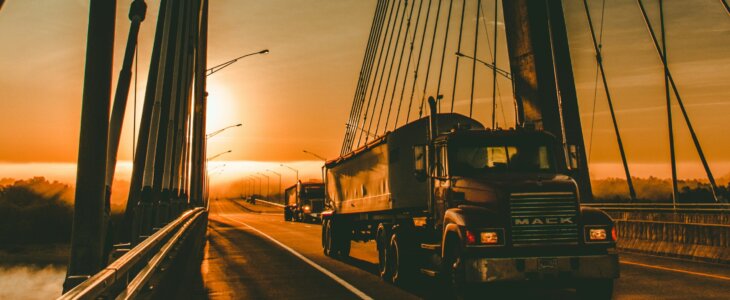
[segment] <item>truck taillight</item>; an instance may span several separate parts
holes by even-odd
[[[466,231],[466,243],[470,245],[476,244],[477,242],[476,236],[471,231],[467,230]]]
[[[611,229],[611,236],[613,241],[617,241],[618,237],[618,235],[617,230],[615,226],[614,225]]]

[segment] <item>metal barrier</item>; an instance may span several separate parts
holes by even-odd
[[[603,210],[615,221],[619,236],[617,247],[622,250],[720,263],[730,263],[730,208],[730,204],[704,203],[684,203],[675,205],[668,203],[594,203],[581,205]]]
[[[692,212],[701,213],[705,212],[709,213],[724,212],[730,213],[730,203],[680,203],[676,204],[668,203],[582,203],[581,206],[592,207],[607,211],[640,211],[663,212]]]
[[[186,238],[188,234],[200,221],[205,219],[207,212],[204,208],[196,208],[185,212],[179,217],[156,232],[96,274],[58,298],[59,299],[96,299],[100,298],[133,299],[145,288],[152,277],[158,272],[163,261],[168,258],[174,248]]]

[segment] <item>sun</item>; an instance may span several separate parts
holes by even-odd
[[[207,102],[207,108],[206,129],[208,133],[239,122],[240,121],[236,118],[237,106],[229,90],[226,85],[209,81],[207,88],[208,93]]]

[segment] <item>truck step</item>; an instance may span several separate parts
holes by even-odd
[[[423,274],[430,277],[437,277],[439,273],[438,271],[427,269],[421,268],[420,270],[422,274]]]
[[[423,249],[434,251],[440,251],[441,247],[441,244],[428,244],[422,243],[421,246],[422,250]]]

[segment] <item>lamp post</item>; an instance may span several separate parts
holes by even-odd
[[[289,169],[295,172],[296,176],[296,183],[300,182],[299,181],[299,173],[297,169],[293,168],[283,164],[280,164],[281,167],[284,167]]]
[[[269,172],[270,172],[278,176],[279,178],[279,187],[278,191],[280,199],[282,202],[283,203],[282,185],[282,178],[281,174],[276,172],[269,169],[265,170]]]
[[[260,54],[269,54],[269,49],[265,49],[260,51],[247,54],[233,59],[223,63],[210,68],[206,70],[206,76],[209,76],[227,67],[236,62],[240,59],[250,56]]]
[[[231,151],[233,150],[229,150],[222,152],[207,158],[206,161],[210,161],[215,159],[225,154],[233,152]]]
[[[263,173],[259,172],[256,173],[262,176],[266,177],[267,181],[266,197],[265,197],[268,201],[270,197],[270,177],[267,175]]]
[[[262,194],[262,178],[255,174],[251,176],[254,178],[254,179],[259,181],[259,190],[258,195],[261,196]],[[255,195],[256,197],[255,193],[253,198],[255,199]],[[255,181],[254,184],[255,186]]]
[[[242,123],[238,123],[238,124],[228,126],[212,132],[206,135],[206,139],[212,138],[213,137],[221,133],[226,130],[231,128],[238,127],[242,126]]]
[[[323,157],[315,153],[305,150],[303,150],[303,152],[311,155],[317,158],[326,162],[326,159]]]
[[[496,73],[501,75],[510,80],[512,80],[511,74],[503,69],[499,68],[494,65],[481,60],[475,57],[469,56],[460,52],[456,52],[455,55],[461,57],[468,58],[476,61],[482,64],[495,71],[496,71]]]

